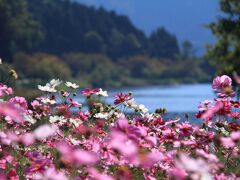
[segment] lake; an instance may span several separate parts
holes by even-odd
[[[197,112],[199,103],[200,102],[206,99],[211,100],[215,97],[210,84],[194,84],[192,85],[185,85],[163,86],[154,86],[146,87],[115,89],[108,92],[109,96],[107,99],[108,103],[112,104],[114,100],[114,94],[117,94],[119,92],[123,92],[128,93],[129,91],[133,92],[134,99],[138,103],[144,104],[150,111],[150,112],[154,112],[156,108],[167,108],[168,112],[182,113],[189,112]]]

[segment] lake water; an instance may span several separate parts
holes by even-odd
[[[211,101],[214,97],[214,94],[211,88],[211,84],[195,84],[193,85],[185,85],[165,86],[161,86],[141,87],[137,88],[119,89],[108,91],[109,96],[107,99],[108,103],[112,104],[114,100],[114,95],[119,92],[123,92],[128,93],[129,91],[133,92],[134,99],[138,103],[144,104],[150,111],[150,112],[154,112],[156,108],[167,108],[168,112],[183,113],[188,112],[197,112],[197,108],[200,102],[207,99]]]

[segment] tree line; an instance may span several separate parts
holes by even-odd
[[[150,36],[146,36],[140,29],[136,28],[126,16],[117,14],[113,11],[107,11],[103,8],[88,7],[75,1],[67,0],[0,0],[0,52],[0,57],[10,60],[18,52],[32,53],[39,52],[43,52],[58,55],[71,52],[79,52],[91,54],[103,54],[113,59],[132,56],[140,54],[152,57],[175,59],[180,52],[179,43],[175,35],[172,34],[162,27],[154,31]]]

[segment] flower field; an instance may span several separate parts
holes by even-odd
[[[127,94],[121,93],[115,95],[115,100],[112,105],[108,105],[98,100],[108,96],[107,92],[100,88],[80,90],[78,85],[70,82],[65,83],[54,79],[45,85],[39,85],[38,89],[42,91],[43,96],[37,98],[31,102],[27,102],[24,97],[14,96],[14,90],[4,84],[0,84],[0,113],[1,117],[0,126],[0,179],[9,179],[13,180],[24,179],[64,180],[69,179],[80,180],[84,179],[107,180],[116,179],[120,180],[141,179],[151,180],[158,179],[171,179],[175,180],[196,179],[234,180],[239,178],[240,174],[239,168],[240,164],[240,123],[240,103],[237,99],[230,77],[225,75],[216,77],[211,85],[217,96],[212,100],[207,99],[199,104],[199,111],[195,116],[203,121],[201,125],[182,121],[178,117],[171,119],[164,119],[165,109],[159,109],[154,113],[150,113],[143,104],[137,104],[132,93]],[[89,111],[83,112],[82,107],[83,102],[77,102],[75,97],[80,94],[89,101]],[[65,90],[59,90],[60,84],[65,86]]]

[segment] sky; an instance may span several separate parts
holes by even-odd
[[[115,10],[119,14],[123,14],[128,16],[135,26],[144,31],[148,35],[159,27],[164,27],[170,32],[176,35],[180,42],[182,42],[186,40],[190,40],[194,46],[197,54],[203,54],[206,43],[214,43],[214,36],[212,35],[210,30],[204,26],[217,19],[220,13],[218,4],[218,0],[76,0],[89,6],[93,6],[97,7],[102,6],[108,10]]]

